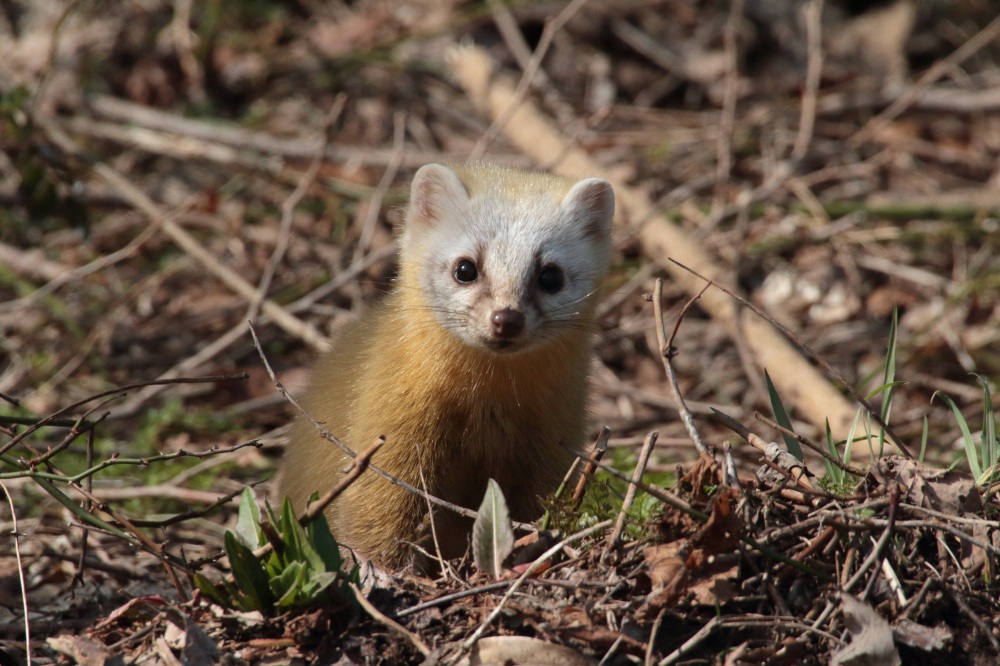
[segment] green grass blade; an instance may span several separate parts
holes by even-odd
[[[985,474],[988,471],[990,479],[982,478],[977,479],[979,483],[987,483],[992,484],[992,480],[995,473],[997,453],[996,430],[995,416],[993,410],[991,393],[987,379],[981,375],[975,374],[983,386],[983,424],[980,442],[980,462]]]
[[[929,431],[928,426],[928,417],[925,415],[923,419],[923,426],[921,438],[920,453],[919,452],[918,462],[923,463],[925,457],[926,447],[928,439],[928,435]]]
[[[895,385],[896,355],[898,323],[898,310],[894,306],[884,370],[883,386],[887,387],[884,394],[880,411],[882,422],[888,424],[891,414],[893,389]],[[885,429],[880,427],[878,441],[878,456],[881,457],[884,447],[885,435]]]
[[[963,442],[970,470],[974,478],[978,480],[982,475],[983,471],[979,463],[978,457],[975,444],[967,423],[957,405],[950,397],[939,390],[932,395],[931,400],[940,395],[943,400],[945,400],[952,410],[963,436]]]
[[[841,485],[844,473],[844,471],[830,461],[825,458],[823,460],[828,479],[838,487]],[[832,433],[828,418],[825,423],[825,435],[828,451],[832,457],[841,460],[839,452],[837,450],[836,444],[833,439]]]
[[[772,408],[777,423],[789,431],[793,430],[790,420],[781,400],[771,380],[767,371],[765,370],[764,374]],[[783,439],[787,449],[798,461],[804,461],[803,453],[797,440],[788,434],[782,433]]]

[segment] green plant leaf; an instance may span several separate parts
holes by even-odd
[[[983,471],[979,463],[975,444],[968,426],[956,403],[946,394],[938,390],[931,396],[931,401],[939,395],[951,408],[962,433],[964,447],[970,470],[974,478],[978,480],[982,476]]]
[[[777,423],[789,431],[793,431],[790,419],[776,390],[771,380],[767,371],[765,370],[765,379],[773,412]],[[793,437],[787,434],[782,433],[783,440],[787,449],[795,458],[801,462],[805,459],[798,441]]]
[[[828,479],[838,487],[842,484],[845,472],[840,468],[828,459],[824,458],[823,461]],[[828,451],[832,457],[840,461],[841,459],[834,440],[828,418],[825,422],[825,435]]]
[[[277,576],[270,580],[272,592],[277,599],[275,604],[280,607],[287,607],[295,603],[305,585],[307,574],[306,566],[301,562],[292,562]]]
[[[895,379],[898,320],[898,309],[894,307],[893,312],[883,378],[883,386],[885,390],[880,411],[882,423],[888,424],[891,416],[893,390],[896,384]],[[884,443],[886,434],[884,428],[880,427],[878,441],[878,455],[880,459],[884,448]]]
[[[997,455],[996,444],[996,426],[989,383],[985,377],[975,374],[983,386],[983,424],[980,441],[980,463],[984,471],[982,477],[976,479],[979,484],[991,483],[996,469],[995,464]]]
[[[243,595],[241,605],[244,610],[258,610],[265,614],[271,614],[274,599],[269,585],[268,577],[261,563],[251,550],[241,543],[233,532],[227,530],[224,536],[224,547],[229,559],[235,581]]]
[[[307,528],[307,535],[309,540],[313,545],[328,572],[339,572],[343,562],[339,545],[329,528],[326,518],[321,515],[311,522]]]
[[[322,601],[317,598],[324,594],[327,589],[337,580],[338,576],[335,572],[323,572],[312,574],[305,583],[301,593],[302,600],[309,600]]]
[[[233,607],[232,599],[227,599],[211,581],[203,575],[199,573],[194,573],[194,582],[197,588],[207,597],[213,602],[223,607]]]
[[[503,562],[513,548],[514,537],[507,504],[499,485],[491,478],[488,482],[487,489],[473,525],[472,547],[475,564],[481,570],[498,579],[503,575]]]
[[[260,513],[252,490],[249,486],[245,486],[241,495],[237,521],[235,529],[236,536],[242,544],[253,550],[265,544],[265,538],[259,525],[260,521]]]
[[[285,497],[282,508],[282,532],[286,545],[286,562],[299,561],[306,563],[311,570],[318,573],[326,570],[326,563],[316,550],[306,531],[299,522],[290,501]]]
[[[923,424],[918,462],[923,463],[926,451],[926,447],[928,440],[929,431],[928,422],[928,417],[925,415],[923,419]]]
[[[283,500],[281,517],[279,523],[281,535],[285,543],[283,560],[286,564],[291,562],[305,560],[305,555],[303,546],[306,539],[305,533],[298,521],[290,501],[287,497]]]

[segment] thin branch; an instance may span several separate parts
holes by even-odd
[[[865,407],[874,420],[883,428],[903,455],[910,459],[914,457],[889,425],[883,421],[878,411],[835,369],[800,339],[789,329],[748,300],[717,282],[703,276],[697,272],[670,257],[669,261],[673,263],[720,290],[743,305],[776,328],[794,344],[812,361],[821,366],[828,375],[838,381],[850,393],[851,397]]]
[[[601,556],[601,563],[606,562],[612,549],[616,546],[624,529],[627,513],[631,507],[635,497],[637,488],[636,483],[641,480],[658,435],[658,431],[652,431],[646,437],[639,455],[621,508],[613,529],[607,540],[607,544]]]
[[[693,418],[684,400],[671,359],[674,353],[674,341],[684,316],[688,310],[700,297],[708,287],[707,285],[687,302],[679,314],[669,338],[666,337],[664,315],[662,307],[663,278],[657,278],[654,289],[653,301],[656,338],[660,349],[660,354],[678,409],[682,421],[697,449],[702,454],[707,453],[707,448],[700,436],[694,423]]]

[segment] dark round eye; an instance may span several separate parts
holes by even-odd
[[[471,260],[465,259],[459,261],[454,270],[454,277],[457,282],[464,284],[473,283],[478,277],[478,272],[476,266]]]
[[[547,293],[552,294],[559,292],[564,287],[565,279],[563,271],[557,266],[550,265],[543,268],[538,277],[538,285],[541,290]]]

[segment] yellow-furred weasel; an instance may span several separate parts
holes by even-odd
[[[609,182],[594,178],[574,182],[551,176],[489,166],[447,167],[430,163],[416,172],[401,238],[399,278],[393,292],[340,336],[333,350],[318,360],[302,404],[309,414],[357,452],[381,435],[387,440],[372,462],[387,472],[442,499],[471,509],[480,505],[489,477],[499,482],[515,520],[533,520],[541,514],[540,499],[557,487],[584,438],[592,327],[598,291],[609,267],[614,196]],[[412,542],[434,551],[427,523],[428,502],[369,471],[356,480],[325,512],[338,542],[388,568],[399,568],[420,561]],[[304,419],[296,421],[284,459],[279,490],[301,511],[312,492],[325,493],[342,475],[350,460]],[[435,507],[432,517],[443,556],[451,558],[465,552],[471,521]]]

